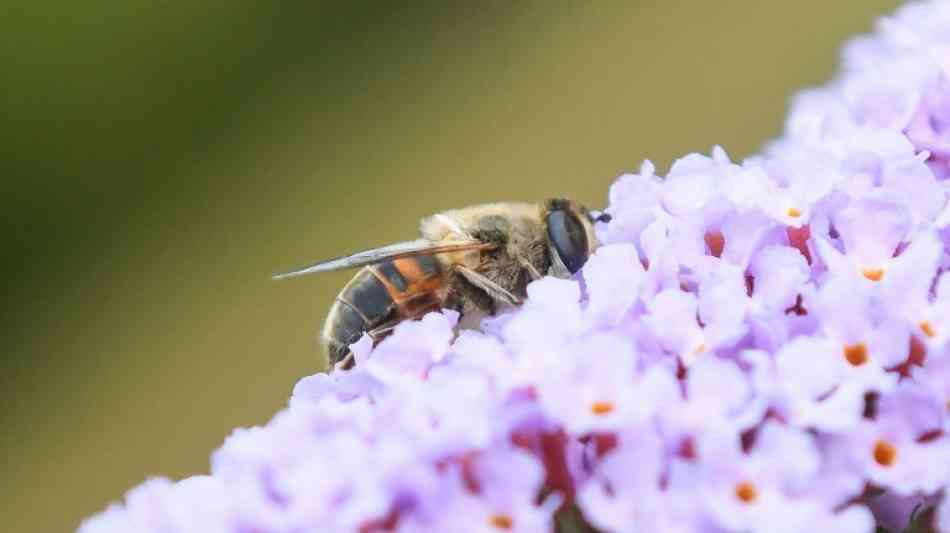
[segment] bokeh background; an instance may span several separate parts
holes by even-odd
[[[314,334],[347,272],[276,283],[267,278],[276,271],[361,248],[414,237],[419,217],[440,210],[483,201],[537,200],[561,194],[601,207],[613,177],[650,157],[664,171],[675,156],[720,144],[739,159],[779,132],[790,95],[799,88],[823,82],[833,72],[842,40],[871,28],[875,16],[897,7],[892,0],[697,2],[418,2],[400,8],[367,2],[251,2],[243,0],[119,0],[13,2],[0,6],[0,187],[2,366],[0,370],[0,524],[8,531],[68,531],[149,475],[180,477],[208,470],[208,456],[233,427],[264,423],[285,403],[296,380],[321,368]]]

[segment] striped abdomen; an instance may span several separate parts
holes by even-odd
[[[327,352],[329,364],[332,365],[346,357],[349,352],[348,346],[358,340],[364,333],[369,332],[376,343],[394,326],[400,321],[419,317],[442,306],[446,293],[443,273],[436,259],[430,256],[419,256],[388,261],[365,267],[342,289],[331,307],[322,332],[322,340]]]

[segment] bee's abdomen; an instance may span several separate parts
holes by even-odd
[[[441,306],[442,275],[438,263],[431,257],[421,256],[385,262],[363,268],[341,291],[329,312],[322,335],[330,365],[334,364],[344,358],[349,352],[348,346],[358,340],[364,333],[394,324],[403,319],[414,318]]]

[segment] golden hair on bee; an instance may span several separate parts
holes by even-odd
[[[351,365],[349,346],[367,333],[377,343],[403,321],[419,318],[428,312],[440,309],[453,309],[461,313],[460,327],[477,327],[483,317],[520,304],[526,296],[526,287],[532,281],[546,275],[567,278],[577,272],[597,247],[593,226],[595,222],[610,220],[607,215],[596,216],[582,206],[565,199],[552,199],[543,204],[515,203],[492,203],[445,211],[422,219],[420,223],[421,239],[392,244],[325,261],[275,277],[279,279],[348,268],[362,267],[339,293],[329,311],[321,336],[330,364]]]

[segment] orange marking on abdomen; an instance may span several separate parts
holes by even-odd
[[[405,258],[394,261],[396,268],[406,281],[408,287],[405,293],[408,296],[421,292],[432,292],[442,286],[443,282],[443,276],[439,273],[427,273],[420,266],[418,258]]]
[[[413,257],[394,260],[392,265],[405,282],[405,290],[400,290],[392,280],[388,279],[381,271],[381,267],[371,267],[374,274],[383,283],[396,306],[399,316],[406,318],[412,318],[420,316],[426,312],[435,310],[440,308],[445,294],[445,278],[440,271],[427,271],[420,263],[420,258]]]

